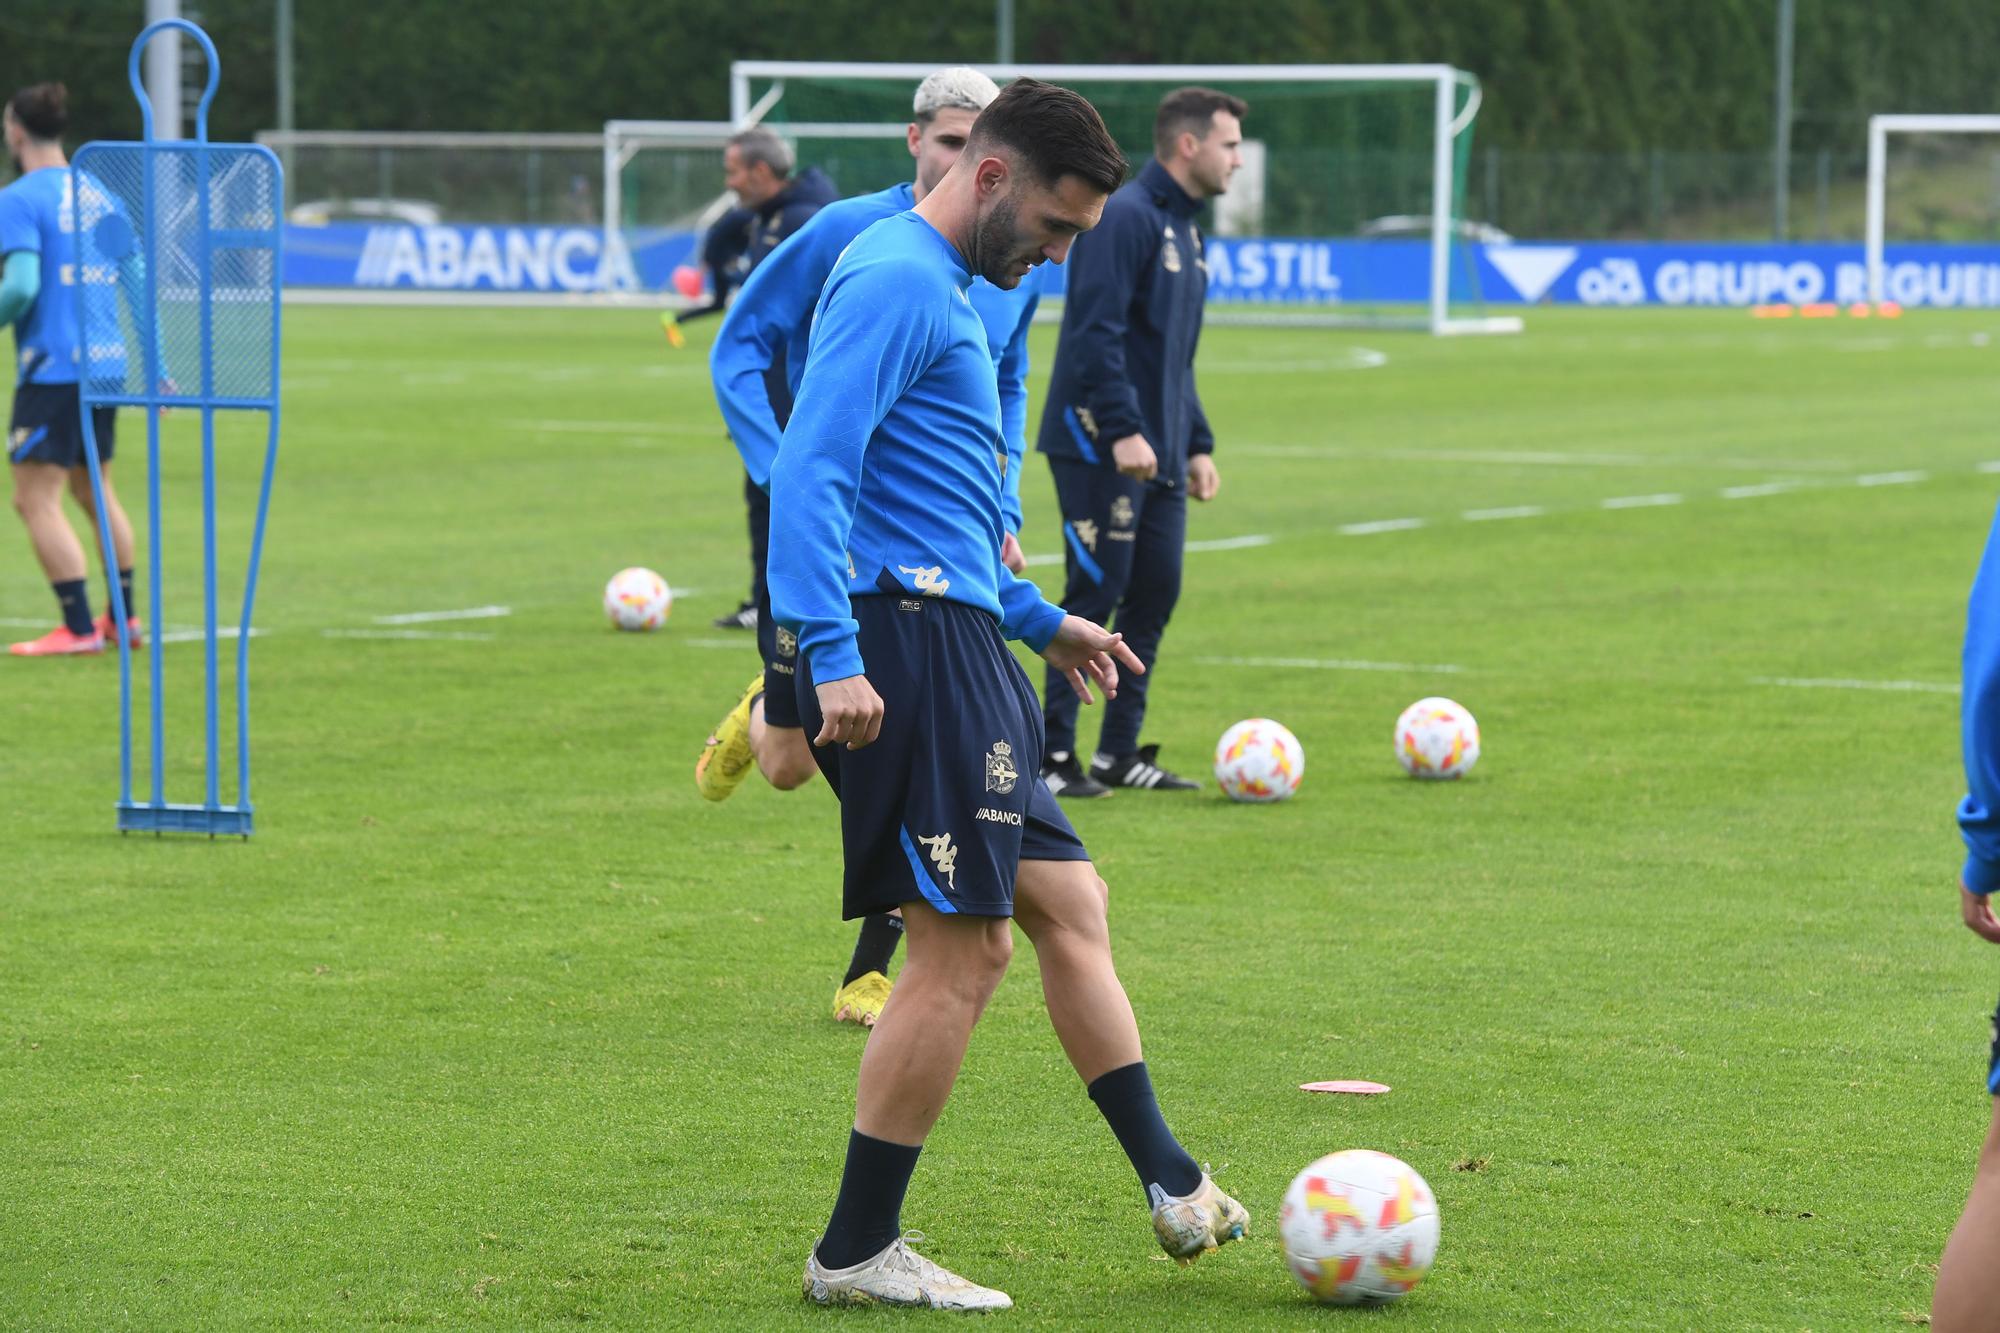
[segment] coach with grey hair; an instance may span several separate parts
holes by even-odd
[[[729,138],[724,153],[725,183],[741,203],[711,226],[703,245],[703,261],[710,273],[714,294],[710,307],[680,316],[680,322],[724,308],[731,290],[741,285],[758,264],[824,206],[840,197],[834,183],[817,168],[809,167],[793,176],[795,161],[792,149],[774,130],[757,125]],[[715,620],[717,628],[756,628],[769,530],[769,497],[746,473],[744,487],[750,535],[753,576],[748,596],[737,609]],[[766,384],[781,427],[791,408],[790,384],[781,347],[775,363],[766,371]]]

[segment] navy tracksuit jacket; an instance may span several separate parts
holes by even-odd
[[[1037,446],[1049,457],[1063,518],[1068,581],[1061,601],[1065,610],[1120,631],[1149,673],[1122,678],[1118,696],[1106,707],[1098,750],[1116,757],[1136,752],[1158,645],[1179,596],[1186,521],[1186,465],[1191,454],[1212,452],[1214,441],[1195,389],[1193,368],[1208,280],[1202,238],[1193,218],[1202,205],[1185,193],[1158,161],[1150,159],[1138,175],[1110,197],[1097,227],[1077,238],[1069,258],[1066,304]],[[1078,701],[1065,679],[1051,668],[1045,692],[1045,754],[1074,750]],[[1142,434],[1158,455],[1158,476],[1143,483],[1120,475],[1112,456],[1112,442],[1132,434]]]
[[[704,264],[710,268],[718,307],[770,252],[804,225],[820,208],[840,197],[835,183],[816,167],[808,167],[788,182],[783,189],[756,209],[733,208],[714,223],[703,243]],[[748,602],[753,606],[762,603],[769,532],[769,497],[745,472],[744,492],[751,541],[752,583]],[[764,379],[781,428],[788,418],[792,400],[782,346]]]

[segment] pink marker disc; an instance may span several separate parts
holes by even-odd
[[[1370,1095],[1384,1094],[1391,1091],[1389,1085],[1366,1080],[1331,1080],[1304,1083],[1300,1085],[1301,1090],[1310,1092]]]

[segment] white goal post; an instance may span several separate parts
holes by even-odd
[[[1455,142],[1469,129],[1482,100],[1477,79],[1469,73],[1444,64],[1370,65],[1155,65],[1151,66],[992,64],[979,66],[997,81],[1027,76],[1058,83],[1199,83],[1222,87],[1264,83],[1397,83],[1434,88],[1431,134],[1431,189],[1428,313],[1413,324],[1439,335],[1520,332],[1522,320],[1512,317],[1455,318],[1449,310],[1453,219]],[[738,127],[756,123],[783,97],[785,79],[901,79],[914,85],[941,66],[932,63],[876,62],[739,61],[731,65],[731,122]],[[903,124],[785,122],[781,131],[802,138],[902,137]],[[1353,322],[1340,316],[1302,316],[1288,321],[1335,324]],[[762,100],[752,103],[752,80],[771,82]],[[1462,111],[1457,104],[1461,88],[1468,96]]]
[[[1891,134],[1950,134],[1955,133],[2000,135],[2000,115],[1916,114],[1871,115],[1868,125],[1865,254],[1868,299],[1878,304],[1884,300],[1886,270],[1884,261],[1888,139]]]

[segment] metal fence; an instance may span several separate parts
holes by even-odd
[[[600,225],[604,156],[600,135],[432,135],[299,133],[260,136],[287,160],[288,207],[329,217],[400,217],[412,221],[562,225]],[[1773,240],[1773,162],[1768,154],[1685,152],[1604,153],[1481,148],[1467,161],[1460,214],[1518,237],[1560,239]],[[1916,147],[1891,165],[1889,236],[1896,240],[2000,240],[2000,138],[1954,146],[1949,155]],[[1428,209],[1427,156],[1374,150],[1294,165],[1321,181],[1288,180],[1289,189],[1323,194],[1322,206],[1307,210],[1326,234],[1343,234],[1377,213]],[[1859,242],[1864,226],[1865,151],[1798,153],[1790,172],[1789,240]],[[722,189],[719,155],[697,192]],[[706,173],[706,158],[678,167]]]

